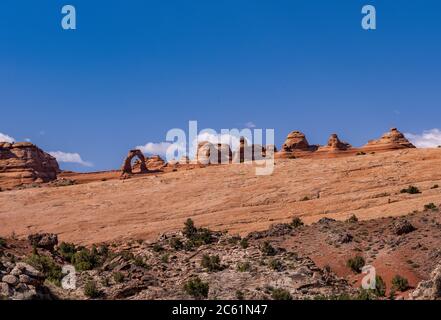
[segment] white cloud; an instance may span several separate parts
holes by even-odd
[[[56,158],[58,162],[69,163],[73,163],[88,167],[93,167],[93,163],[86,161],[84,161],[78,153],[68,153],[60,151],[52,151],[54,152],[49,152],[49,154]]]
[[[15,142],[15,139],[12,137],[8,135],[1,133],[0,134],[0,142],[8,142],[10,143]]]
[[[248,128],[253,129],[251,128],[256,128],[256,125],[252,122],[251,121],[246,123],[245,122],[245,127]]]
[[[142,146],[137,146],[136,149],[140,149],[143,153],[153,155],[160,155],[164,156],[166,153],[168,149],[172,144],[167,142],[155,143],[150,142]]]
[[[432,129],[430,130],[426,130],[422,132],[424,133],[418,134],[406,133],[405,135],[416,147],[421,148],[436,148],[441,145],[441,130],[439,129]]]

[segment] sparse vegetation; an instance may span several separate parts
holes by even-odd
[[[269,266],[270,268],[278,272],[280,272],[284,270],[284,267],[281,261],[276,259],[272,259],[271,261],[270,259]]]
[[[261,252],[265,255],[268,256],[275,256],[277,254],[277,250],[267,241],[265,241],[260,247]]]
[[[77,249],[75,245],[71,243],[62,242],[59,247],[59,252],[62,257],[67,261],[71,263],[73,257],[77,251]]]
[[[184,291],[188,294],[196,299],[203,299],[208,297],[209,289],[209,285],[207,282],[203,282],[199,277],[196,277],[189,280],[189,281],[184,284]]]
[[[307,196],[306,196],[299,201],[303,201],[301,202],[305,201],[309,201],[311,199]]]
[[[354,214],[345,221],[348,223],[357,223],[359,220],[355,214]]]
[[[298,217],[297,217],[293,218],[293,219],[291,223],[291,226],[294,228],[298,228],[304,225],[303,221]]]
[[[247,238],[243,238],[240,242],[240,246],[244,249],[247,249],[249,247],[249,243]]]
[[[183,249],[184,249],[184,245],[180,239],[176,238],[172,238],[169,243],[170,243],[170,245],[174,250],[179,251]]]
[[[212,239],[212,234],[210,230],[205,228],[196,228],[192,219],[187,219],[187,220],[184,225],[183,233],[188,240],[187,245],[186,247],[189,248],[198,247],[202,245],[211,243]]]
[[[362,268],[365,266],[365,262],[364,258],[360,256],[355,256],[357,257],[352,258],[347,261],[347,266],[353,271],[357,273],[361,273],[362,272]]]
[[[88,297],[93,299],[94,298],[98,298],[100,295],[100,293],[98,289],[95,281],[89,280],[85,285],[84,290],[84,294]]]
[[[113,278],[116,283],[123,283],[125,279],[125,277],[123,273],[119,272],[114,272],[113,274]]]
[[[385,297],[386,293],[386,285],[382,277],[377,275],[376,278],[376,286],[374,292],[376,296],[381,297]]]
[[[357,156],[361,156],[366,155],[366,152],[360,151],[356,153]]]
[[[166,253],[162,255],[161,258],[161,262],[165,264],[168,264],[169,263],[169,259],[170,255],[167,253]]]
[[[32,266],[38,270],[43,273],[47,280],[53,283],[58,286],[62,285],[61,284],[61,279],[63,278],[62,269],[51,257],[35,254],[33,254],[27,258],[25,262]]]
[[[92,250],[90,250],[86,248],[80,248],[71,258],[71,262],[75,267],[77,271],[84,271],[91,270],[97,267],[101,264],[102,260],[95,246],[94,247],[93,245]]]
[[[288,291],[284,289],[278,288],[272,290],[271,296],[273,300],[284,301],[288,301],[293,300],[292,296],[289,291]]]
[[[0,248],[2,248],[6,247],[7,242],[6,241],[5,239],[0,237]]]
[[[409,186],[408,188],[404,189],[403,189],[399,192],[401,193],[416,194],[420,194],[421,192],[417,187],[413,186]]]
[[[409,289],[409,283],[407,279],[399,275],[396,275],[392,280],[392,285],[393,289],[397,291],[404,292]]]
[[[425,211],[436,210],[438,209],[436,205],[433,203],[429,203],[425,205],[424,204],[424,209]]]
[[[205,268],[210,272],[216,272],[221,271],[225,268],[221,265],[221,261],[219,256],[217,254],[216,256],[204,255],[202,258],[201,262],[201,266]]]
[[[431,189],[437,189],[440,187],[438,186],[440,185],[436,184],[432,186]]]
[[[250,262],[239,262],[237,265],[237,270],[240,272],[249,272],[251,270],[251,266]]]

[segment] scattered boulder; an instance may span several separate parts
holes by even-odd
[[[14,143],[0,142],[0,188],[11,188],[25,184],[50,182],[56,179],[57,175],[60,171],[58,163],[54,157],[42,150],[32,143],[26,142]]]
[[[403,221],[396,222],[393,227],[394,233],[397,235],[402,235],[410,233],[416,230],[416,229],[410,222],[406,220],[401,220]]]
[[[33,234],[28,236],[28,240],[32,246],[39,248],[45,249],[51,251],[53,251],[55,246],[58,244],[58,237],[56,234],[44,233],[36,233],[38,234]]]

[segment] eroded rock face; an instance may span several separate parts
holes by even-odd
[[[200,164],[227,164],[231,162],[232,157],[232,153],[229,144],[214,144],[207,141],[203,141],[198,144],[197,159]]]
[[[136,157],[140,160],[139,164],[140,172],[143,173],[149,172],[148,171],[145,158],[142,152],[138,149],[133,149],[135,150],[130,150],[126,158],[125,159],[121,169],[123,175],[126,174],[132,174],[133,170],[132,165],[132,160]]]
[[[42,150],[35,145],[27,142],[13,143],[0,142],[0,187],[7,188],[11,188],[19,185],[26,184],[48,182],[56,179],[57,175],[60,171],[59,166],[55,158]]]
[[[431,277],[429,280],[421,282],[418,286],[416,290],[413,291],[410,295],[410,299],[417,300],[441,300],[441,264],[439,264],[436,269],[432,272]]]
[[[164,160],[158,155],[155,155],[146,159],[146,165],[148,170],[160,170],[164,168],[166,164]]]
[[[391,149],[412,148],[416,148],[397,128],[392,128],[389,132],[385,133],[381,138],[377,140],[373,140],[369,141],[365,148],[386,148]]]
[[[337,150],[341,150],[343,151],[351,148],[352,146],[348,143],[340,141],[340,140],[337,134],[333,133],[335,134],[331,134],[330,138],[328,140],[327,146],[322,149]]]
[[[297,150],[304,151],[310,151],[310,146],[306,138],[305,134],[299,131],[292,131],[287,137],[285,142],[282,147],[282,152],[292,152]]]

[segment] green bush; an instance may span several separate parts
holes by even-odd
[[[371,300],[378,300],[378,298],[374,291],[372,290],[360,289],[357,296],[356,295],[355,300],[360,300],[364,301]]]
[[[417,187],[413,186],[409,186],[408,188],[404,189],[403,189],[399,192],[403,193],[414,194],[418,194],[422,193],[420,191]]]
[[[88,281],[85,285],[84,289],[84,293],[87,297],[92,298],[98,298],[100,295],[100,291],[99,291],[95,282],[96,281]]]
[[[432,210],[436,210],[437,208],[437,207],[434,203],[430,203],[425,205],[424,206],[424,210],[427,211]]]
[[[6,247],[7,242],[6,241],[5,239],[0,237],[0,249],[2,247]]]
[[[136,256],[134,259],[134,264],[135,266],[147,269],[149,268],[148,264],[147,264],[142,256]]]
[[[407,291],[409,287],[409,283],[407,279],[399,275],[396,275],[392,280],[392,286],[395,291],[398,291],[403,292]]]
[[[292,296],[288,290],[278,288],[273,290],[271,295],[273,300],[284,301],[288,301],[293,300]]]
[[[120,283],[124,282],[125,278],[124,274],[120,272],[116,272],[114,273],[113,274],[113,278],[116,283]]]
[[[207,255],[203,255],[201,262],[201,266],[205,268],[210,272],[214,272],[221,271],[225,268],[221,265],[221,261],[219,256],[218,255],[214,256]]]
[[[348,223],[357,223],[359,221],[356,215],[354,214],[345,221]]]
[[[272,259],[269,263],[270,268],[278,272],[279,272],[283,271],[284,267],[281,261],[276,259]]]
[[[292,219],[291,225],[293,228],[297,228],[300,227],[304,225],[303,221],[300,218],[296,217]]]
[[[187,219],[187,220],[184,225],[183,233],[188,240],[187,247],[188,248],[198,247],[202,245],[211,243],[212,241],[212,233],[209,229],[203,228],[196,228],[192,219]]]
[[[60,254],[64,259],[65,260],[71,263],[73,257],[77,251],[77,249],[75,245],[71,243],[62,242],[59,247],[59,252]]]
[[[275,256],[277,254],[277,250],[267,241],[266,241],[261,245],[260,249],[263,254],[267,256]]]
[[[82,248],[73,255],[71,259],[71,262],[75,267],[77,271],[84,271],[91,270],[97,267],[101,264],[101,259],[99,255],[98,254],[96,247],[94,247],[90,250],[86,248]]]
[[[250,262],[239,262],[237,265],[237,270],[240,272],[249,272],[251,270],[251,266]]]
[[[205,282],[204,282],[198,277],[196,277],[189,280],[189,281],[184,284],[184,291],[188,294],[196,299],[203,299],[208,297],[209,289],[209,284]]]
[[[243,238],[240,242],[240,246],[244,249],[247,249],[249,247],[249,243],[247,238]]]
[[[385,297],[386,293],[386,285],[384,281],[381,276],[376,276],[376,287],[374,291],[375,295],[379,297]]]
[[[161,258],[161,262],[165,264],[168,264],[169,263],[169,259],[170,255],[167,253],[166,253],[162,255]]]
[[[169,243],[172,248],[177,251],[184,249],[184,245],[180,239],[176,238],[172,238]]]
[[[36,254],[33,254],[27,258],[25,262],[32,266],[44,274],[45,278],[59,287],[61,285],[61,281],[63,277],[62,270],[61,266],[57,265],[54,260],[50,257]]]
[[[361,256],[357,256],[354,258],[352,258],[347,261],[347,266],[352,270],[357,273],[361,273],[362,269],[365,265],[365,260]]]

